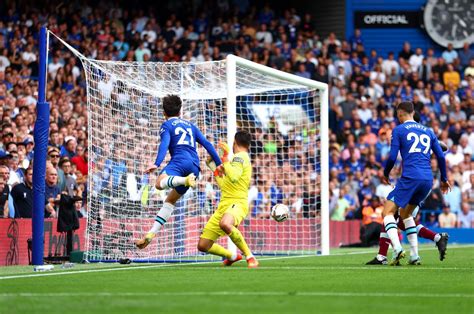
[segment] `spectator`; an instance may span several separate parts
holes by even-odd
[[[63,171],[65,179],[65,183],[63,189],[62,187],[62,190],[58,183],[58,185],[60,192],[67,192],[68,195],[72,197],[76,195],[76,192],[78,188],[75,178],[71,175],[72,173],[72,169],[70,160],[66,157],[63,157],[59,162],[59,168]]]
[[[439,224],[437,220],[436,219],[436,214],[434,212],[430,212],[429,216],[428,217],[428,222],[427,220],[424,224],[425,227],[430,229],[439,228]]]
[[[15,218],[32,218],[33,204],[33,197],[32,182],[33,170],[31,167],[25,170],[25,175],[24,182],[16,185],[12,188],[11,193],[15,208]]]
[[[474,57],[470,59],[469,63],[464,72],[464,77],[467,78],[471,77],[471,79],[474,78]]]
[[[447,70],[443,75],[443,79],[445,86],[447,90],[451,88],[457,89],[459,86],[461,81],[460,76],[458,72],[454,70],[454,68],[453,64],[448,64],[447,69]]]
[[[71,161],[76,167],[84,176],[88,176],[88,149],[83,147],[84,146],[78,146],[77,149],[77,155],[72,158],[71,157]]]
[[[53,167],[47,167],[46,172],[45,198],[47,202],[45,208],[48,215],[45,217],[49,217],[53,218],[57,217],[55,207],[55,202],[59,201],[60,194],[60,190],[57,184],[58,179],[57,170]]]
[[[457,219],[456,214],[452,213],[448,204],[443,207],[443,212],[438,216],[438,220],[440,228],[455,228]]]
[[[409,64],[411,67],[412,72],[416,73],[417,72],[418,72],[424,58],[424,56],[422,53],[422,49],[420,48],[416,48],[415,53],[416,54],[411,55],[409,59]]]
[[[399,59],[401,58],[405,60],[406,61],[408,61],[413,54],[414,54],[412,50],[411,51],[411,46],[409,42],[405,42],[402,49],[399,53],[398,55]]]
[[[462,197],[461,190],[457,183],[458,182],[455,182],[452,175],[448,177],[449,182],[451,186],[451,191],[444,195],[444,202],[449,206],[452,213],[457,215],[461,210],[461,203]]]
[[[458,55],[460,63],[461,69],[466,69],[469,64],[470,60],[474,58],[474,54],[472,50],[470,49],[470,45],[467,41],[463,46],[463,49],[458,52]]]
[[[8,218],[9,216],[9,209],[8,205],[9,193],[9,189],[8,185],[3,176],[0,175],[0,218]]]
[[[389,76],[392,72],[393,71],[398,74],[399,72],[399,66],[398,62],[394,59],[394,53],[389,51],[388,58],[382,62],[382,67],[383,73],[387,76]]]
[[[65,146],[64,144],[61,148],[60,155],[62,157],[68,157],[69,159],[73,158],[76,154],[76,149],[77,143],[76,139],[72,136],[69,136],[65,138]]]
[[[458,54],[457,53],[453,48],[453,47],[452,43],[449,43],[446,50],[442,53],[442,57],[446,62],[447,64],[451,64],[458,58]]]
[[[331,220],[336,221],[344,221],[347,213],[350,209],[350,205],[346,198],[344,196],[342,190],[337,201],[337,204],[334,210],[331,214]]]
[[[467,202],[463,202],[461,211],[458,215],[457,226],[459,228],[474,228],[474,210],[470,210],[469,208],[469,204]]]

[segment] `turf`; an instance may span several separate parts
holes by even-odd
[[[40,273],[32,273],[32,267],[0,267],[0,313],[176,313],[330,313],[339,312],[362,313],[404,313],[474,313],[474,247],[449,247],[447,260],[440,263],[436,249],[424,247],[421,252],[424,265],[395,267],[381,266],[364,266],[365,262],[374,256],[373,250],[332,251],[335,255],[324,257],[281,258],[275,259],[262,258],[260,269],[247,269],[244,261],[229,268],[222,268],[218,264],[154,265],[78,265],[71,269]]]

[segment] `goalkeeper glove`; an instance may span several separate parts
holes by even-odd
[[[230,149],[229,145],[225,142],[222,142],[222,141],[218,143],[218,153],[223,163],[229,161],[229,157]]]

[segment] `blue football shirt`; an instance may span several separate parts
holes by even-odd
[[[221,164],[221,161],[212,144],[208,141],[197,127],[190,122],[176,117],[172,117],[163,123],[160,130],[161,141],[155,165],[159,167],[166,156],[166,151],[169,151],[171,158],[171,162],[184,163],[192,163],[198,167],[199,167],[199,159],[197,151],[196,143],[201,144],[206,149],[213,159],[217,166]]]
[[[400,151],[403,162],[402,171],[402,177],[417,180],[433,180],[431,165],[431,151],[433,151],[438,158],[438,161],[444,161],[444,156],[437,138],[432,130],[412,120],[399,125],[393,130],[392,135],[390,158],[384,173],[387,177]],[[446,167],[440,164],[441,176],[442,181],[446,181]]]

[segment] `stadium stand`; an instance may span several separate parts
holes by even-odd
[[[438,215],[446,204],[456,216],[467,206],[474,210],[474,114],[474,53],[468,44],[458,51],[448,49],[438,56],[432,50],[424,51],[407,43],[398,50],[381,57],[376,50],[367,53],[364,48],[364,34],[359,31],[349,39],[337,38],[335,34],[319,34],[310,15],[300,16],[296,10],[249,6],[248,1],[204,1],[216,8],[210,16],[206,8],[188,7],[179,1],[173,2],[167,9],[136,5],[128,9],[124,1],[92,3],[73,2],[59,6],[51,4],[37,10],[26,1],[20,5],[0,3],[0,106],[1,126],[0,163],[9,167],[9,173],[2,173],[6,191],[24,181],[25,171],[33,159],[34,147],[32,134],[35,118],[38,67],[37,42],[39,27],[44,24],[88,57],[101,60],[156,61],[200,61],[219,60],[231,53],[271,67],[330,84],[330,215],[334,220],[362,219],[362,208],[370,207],[373,196],[383,197],[391,187],[381,185],[382,170],[388,156],[391,129],[396,125],[395,105],[400,101],[413,100],[423,124],[430,127],[449,148],[447,155],[449,177],[453,190],[445,196],[441,196],[435,158],[432,163],[436,179],[432,192],[421,211],[421,218],[428,221],[433,214]],[[56,41],[52,40],[49,55],[47,97],[51,105],[51,118],[49,160],[58,173],[58,186],[65,190],[67,181],[75,181],[77,194],[84,195],[87,188],[87,117],[84,73],[78,61]],[[260,185],[253,188],[255,201],[252,216],[267,218],[271,207],[284,197],[290,197],[292,213],[305,217],[313,216],[317,209],[310,206],[310,198],[317,197],[318,191],[304,193],[295,187],[308,178],[301,176],[294,186],[278,186],[274,180],[263,175],[253,180]],[[269,154],[276,154],[283,143],[293,143],[299,162],[286,165],[288,171],[297,173],[311,157],[308,152],[314,135],[313,130],[295,129],[286,137],[275,129],[257,132],[256,144],[263,138],[274,140],[274,144],[258,148]],[[14,210],[16,205],[3,198],[0,205],[10,217],[20,217],[21,210]],[[67,171],[58,165],[59,157],[72,161]],[[111,175],[112,184],[118,188],[121,180]],[[113,174],[125,173],[124,169],[114,169]],[[81,207],[81,213],[86,214],[87,210]],[[393,173],[400,174],[399,166]]]

